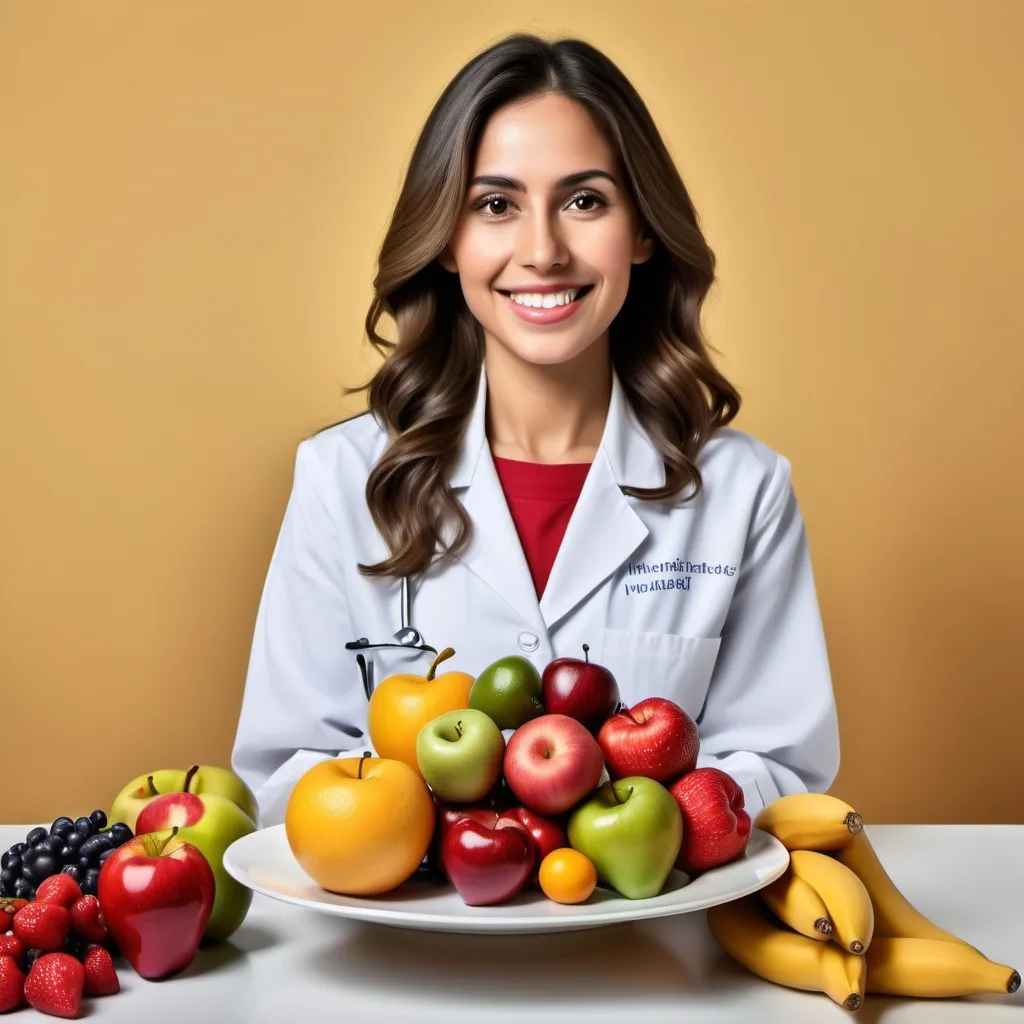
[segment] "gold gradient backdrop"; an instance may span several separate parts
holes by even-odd
[[[363,406],[339,394],[377,364],[362,336],[374,260],[416,134],[438,93],[467,58],[512,30],[579,35],[606,50],[640,89],[680,166],[719,261],[720,279],[706,307],[706,332],[746,399],[738,424],[790,457],[810,536],[840,711],[843,768],[833,789],[875,822],[1020,822],[1024,546],[1021,523],[1022,236],[1024,4],[959,0],[613,3],[527,3],[506,16],[469,3],[174,2],[4,0],[0,15],[0,821],[28,822],[105,807],[129,778],[162,767],[228,763],[261,587],[289,490],[295,446],[308,431]]]

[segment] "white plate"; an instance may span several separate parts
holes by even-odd
[[[689,880],[682,872],[674,871],[661,894],[633,901],[600,886],[585,903],[572,905],[556,904],[530,885],[508,903],[484,907],[467,907],[451,885],[416,878],[379,897],[352,897],[328,892],[311,880],[290,852],[283,824],[264,828],[236,840],[224,854],[224,866],[231,876],[254,891],[283,902],[351,919],[417,930],[470,933],[519,934],[586,929],[701,910],[758,891],[785,872],[790,856],[780,841],[762,830],[753,829],[743,856]]]

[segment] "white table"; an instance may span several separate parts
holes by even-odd
[[[723,953],[708,932],[703,913],[560,935],[481,937],[437,934],[355,924],[256,895],[245,923],[226,945],[203,951],[182,975],[159,982],[145,982],[119,959],[120,994],[90,1001],[89,1020],[119,1022],[186,1020],[189,1024],[324,1021],[414,1024],[421,1021],[551,1024],[555,1022],[661,1022],[818,1024],[846,1020],[909,1024],[1024,1022],[1024,993],[932,1001],[868,995],[862,1008],[852,1015],[818,993],[805,993],[772,985],[748,973]],[[1024,971],[1024,825],[876,826],[867,826],[873,843],[895,883],[922,912],[1000,962]],[[21,840],[32,826],[1,826],[0,851]],[[44,1019],[25,1007],[16,1020]]]

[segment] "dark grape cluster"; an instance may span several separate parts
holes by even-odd
[[[133,831],[123,822],[116,822],[108,828],[105,812],[96,809],[90,816],[73,820],[68,817],[58,817],[48,829],[40,826],[29,831],[24,842],[16,843],[0,857],[0,897],[11,897],[31,900],[35,898],[36,889],[46,878],[58,873],[66,873],[76,881],[84,894],[97,895],[97,886],[100,869],[111,852],[133,837]]]

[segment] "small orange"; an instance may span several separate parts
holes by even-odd
[[[402,761],[418,773],[417,740],[423,726],[445,713],[469,707],[469,694],[474,682],[473,675],[456,671],[445,672],[435,678],[434,674],[439,663],[456,653],[450,648],[445,648],[435,658],[425,675],[401,673],[387,677],[373,690],[368,709],[368,732],[375,751],[380,757]]]
[[[545,895],[553,901],[565,904],[581,903],[588,899],[596,887],[598,879],[595,866],[589,858],[582,853],[570,847],[563,847],[552,851],[545,856],[541,863],[539,871],[539,884]]]

